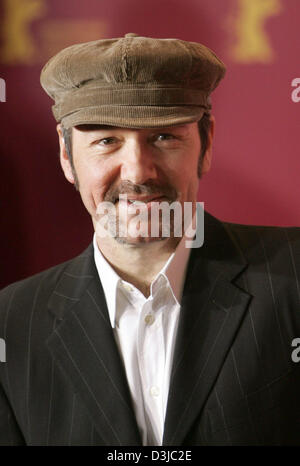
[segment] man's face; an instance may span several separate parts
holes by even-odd
[[[72,148],[74,169],[73,171],[66,153],[59,126],[61,153],[61,163],[66,177],[71,183],[75,183],[74,174],[75,169],[79,185],[79,191],[83,202],[92,218],[95,230],[99,221],[99,205],[104,202],[110,202],[117,214],[117,241],[132,244],[138,244],[163,239],[160,220],[159,236],[151,239],[151,210],[154,204],[165,201],[170,204],[176,200],[184,208],[184,202],[196,203],[198,186],[199,179],[197,173],[201,145],[197,122],[179,126],[167,127],[156,129],[132,129],[103,126],[87,127],[89,129],[73,128],[72,139]],[[213,129],[213,124],[208,139],[208,148],[204,157],[202,167],[202,174],[209,170],[211,155],[211,144]],[[148,237],[130,234],[129,222],[137,218],[141,219],[138,223],[139,230],[148,232]],[[120,194],[127,195],[127,202],[119,199]],[[139,202],[143,202],[142,210],[137,210]],[[142,212],[143,216],[137,217],[137,212]],[[114,221],[110,219],[110,227]]]

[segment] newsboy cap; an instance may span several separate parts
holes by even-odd
[[[55,118],[67,128],[82,124],[101,124],[131,128],[150,128],[189,123],[199,120],[205,112],[210,112],[210,95],[224,76],[226,68],[222,62],[212,51],[202,44],[175,39],[162,39],[143,37],[130,32],[121,38],[99,40],[74,45],[66,48],[50,59],[43,69],[41,75],[41,84],[47,93],[56,102],[52,108]]]

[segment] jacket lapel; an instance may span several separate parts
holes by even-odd
[[[247,292],[234,285],[234,278],[242,273],[247,265],[239,255],[231,239],[225,231],[221,223],[206,213],[205,220],[205,239],[203,247],[193,251],[189,265],[182,300],[180,318],[174,355],[164,433],[163,445],[181,445],[197,417],[199,416],[219,373],[241,323],[251,297]]]
[[[110,323],[104,294],[94,262],[92,244],[85,253],[70,262],[49,301],[49,308],[58,317],[59,322],[51,336],[47,339],[47,344],[55,360],[70,380],[74,388],[84,403],[95,426],[100,436],[107,445],[141,445],[141,441],[132,407],[130,394],[123,365],[119,355]]]

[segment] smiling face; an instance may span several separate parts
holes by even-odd
[[[121,229],[125,227],[132,217],[130,210],[137,207],[138,202],[143,202],[147,210],[151,209],[154,202],[167,201],[169,204],[177,200],[183,208],[185,202],[196,202],[199,179],[197,174],[198,162],[201,149],[201,144],[197,123],[154,129],[133,129],[103,126],[89,126],[73,128],[72,140],[74,145],[72,150],[74,169],[71,166],[62,136],[60,124],[58,130],[60,138],[60,156],[62,168],[69,182],[75,183],[74,170],[77,177],[79,185],[79,190],[83,203],[90,214],[95,228],[99,217],[97,210],[99,203],[110,201],[115,207]],[[208,146],[202,164],[202,174],[209,170],[211,157],[211,146],[213,131],[213,124],[208,136]],[[129,234],[121,239],[123,243],[138,244],[162,239],[161,233],[157,238],[133,237]],[[119,194],[126,194],[128,202],[119,202]],[[118,231],[117,240],[121,242],[120,231]],[[147,222],[151,221],[149,214]],[[147,229],[151,227],[149,222]]]

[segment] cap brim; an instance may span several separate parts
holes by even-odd
[[[191,123],[200,120],[204,113],[208,109],[198,106],[164,106],[160,107],[156,106],[102,106],[82,108],[62,118],[61,123],[67,128],[83,124],[100,124],[112,126],[137,129],[140,128],[152,128],[172,126]]]

